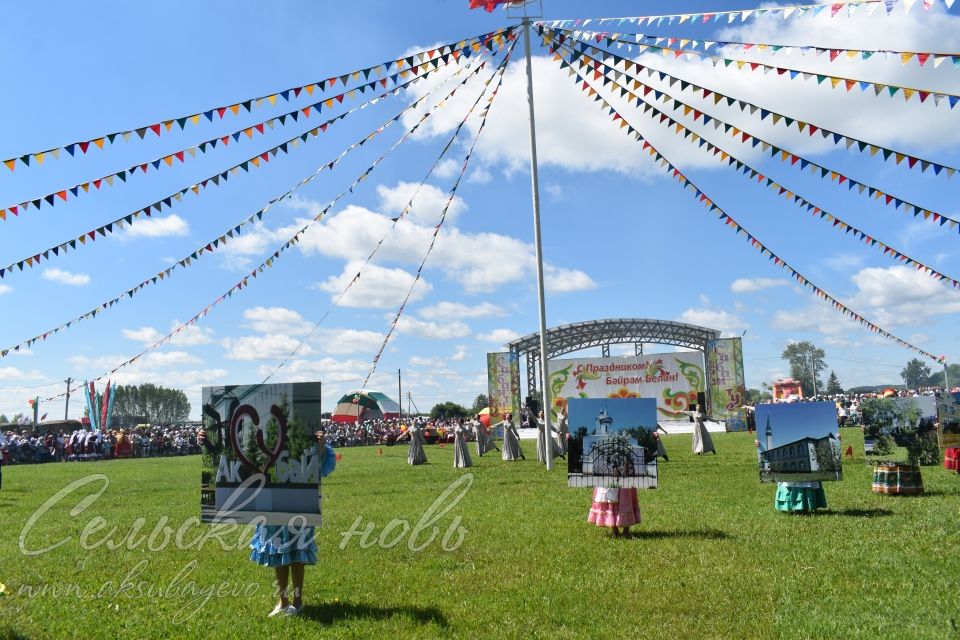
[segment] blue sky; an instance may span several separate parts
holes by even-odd
[[[766,447],[765,430],[769,419],[772,432],[773,447],[778,447],[798,440],[805,437],[820,438],[832,433],[837,435],[837,419],[835,406],[828,402],[807,402],[803,403],[775,404],[762,404],[757,406],[758,438],[764,451]]]
[[[570,414],[568,422],[571,432],[582,426],[588,427],[588,433],[592,433],[596,427],[596,418],[604,408],[613,419],[613,430],[617,431],[638,426],[643,426],[656,429],[657,416],[656,411],[656,400],[652,398],[632,398],[630,399],[571,399],[569,407]]]
[[[13,4],[7,7],[0,155],[4,158],[144,125],[328,78],[508,24],[503,12],[466,11],[466,0],[417,3],[374,2],[183,3]],[[534,41],[548,326],[609,316],[679,319],[743,336],[747,383],[755,387],[789,371],[779,355],[788,341],[808,339],[823,347],[843,386],[893,382],[912,353],[875,337],[799,288],[676,185],[585,98]],[[445,228],[370,386],[396,396],[398,368],[417,408],[426,411],[439,400],[470,401],[485,390],[485,353],[537,328],[522,61],[518,48]],[[291,252],[176,341],[114,376],[123,383],[148,381],[186,389],[198,416],[201,386],[260,382],[324,313],[424,175],[480,90],[475,79],[427,122],[416,139],[402,145]],[[263,168],[192,196],[142,224],[0,281],[0,331],[6,347],[55,326],[117,295],[210,241],[326,163],[434,86],[427,82],[338,122],[323,135]],[[406,118],[298,191],[298,200],[271,209],[262,225],[140,295],[0,363],[0,414],[27,411],[26,398],[61,393],[64,379],[100,376],[205,307],[279,246],[305,218],[322,208],[414,123]],[[625,111],[649,138],[724,208],[797,269],[868,319],[936,354],[960,361],[955,316],[960,310],[960,293],[900,265],[752,184],[638,112]],[[475,118],[435,173],[353,297],[332,312],[280,379],[322,379],[329,404],[362,380],[416,269],[476,126]],[[960,109],[838,91],[817,84],[653,57],[648,64],[841,132],[960,167]],[[0,222],[3,264],[20,259],[130,212],[319,124],[294,123],[88,195]],[[822,46],[944,51],[960,51],[960,8],[924,10],[881,15],[643,28],[658,35]],[[790,167],[704,129],[709,138],[824,208],[950,276],[960,277],[957,236]],[[79,158],[48,159],[42,166],[0,171],[0,208],[195,145],[309,103],[303,98],[161,136],[122,142]],[[955,218],[957,181],[908,170],[710,104],[716,115],[831,168]],[[948,62],[936,69],[884,59],[827,62],[793,53],[773,58],[784,66],[960,93],[960,72]],[[546,1],[549,19],[650,14],[653,3]],[[671,11],[754,8],[758,3],[677,1]],[[42,406],[52,417],[64,414],[61,398]],[[765,61],[770,54],[735,51],[729,56]],[[79,417],[83,404],[74,396],[69,413]],[[330,112],[338,113],[365,100],[361,97]]]

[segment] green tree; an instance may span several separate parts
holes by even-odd
[[[10,422],[6,415],[4,414],[0,414],[0,424],[6,424]]]
[[[960,364],[949,364],[947,368],[948,381],[951,387],[960,386]],[[925,384],[927,386],[934,386],[945,387],[943,369],[941,369],[932,373],[928,378]]]
[[[762,391],[754,388],[748,388],[746,391],[746,402],[752,404],[756,404],[772,400],[772,395],[769,391],[765,390]]]
[[[167,424],[185,421],[189,418],[190,404],[185,393],[177,389],[170,389],[148,383],[139,385],[119,386],[113,388],[114,401],[112,426],[130,427],[140,423]]]
[[[824,362],[825,352],[808,341],[802,341],[789,344],[780,356],[790,364],[792,378],[800,381],[804,396],[814,396],[814,386],[819,393],[823,393],[823,385],[819,377],[820,373],[827,367]]]
[[[471,408],[471,415],[476,415],[489,406],[488,396],[484,394],[479,394],[475,399]]]
[[[434,419],[451,419],[467,417],[469,415],[467,409],[461,405],[453,402],[437,403],[431,410],[430,417]]]
[[[843,389],[834,371],[831,370],[830,375],[827,382],[826,391],[827,395],[837,395],[843,393]]]
[[[907,362],[905,367],[900,374],[907,389],[914,389],[926,385],[931,375],[931,371],[928,365],[919,359],[914,358]]]

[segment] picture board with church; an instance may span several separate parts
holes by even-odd
[[[616,487],[657,488],[657,442],[654,433],[657,428],[657,401],[652,398],[573,398],[568,402],[569,446],[567,458],[569,487]]]
[[[761,482],[786,482],[831,481],[842,479],[842,463],[838,422],[835,404],[829,402],[785,403],[759,404],[756,408],[756,427],[759,469]]]

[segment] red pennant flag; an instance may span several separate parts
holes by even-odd
[[[492,12],[498,5],[505,4],[512,4],[517,0],[470,0],[470,4],[469,9],[483,8],[488,12]]]

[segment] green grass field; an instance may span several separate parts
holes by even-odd
[[[393,548],[363,547],[358,537],[340,549],[341,535],[359,517],[376,526],[371,541],[396,517],[415,523],[449,484],[464,474],[452,468],[453,447],[427,447],[430,465],[413,469],[405,464],[406,447],[345,449],[337,471],[324,484],[325,525],[317,534],[321,563],[307,569],[305,614],[298,619],[267,619],[273,603],[271,570],[254,566],[236,543],[249,537],[236,526],[223,539],[233,548],[223,551],[215,538],[181,551],[173,542],[161,549],[161,536],[129,548],[84,550],[80,533],[106,520],[86,546],[116,529],[109,539],[121,543],[138,518],[146,519],[134,541],[166,523],[174,531],[199,512],[199,461],[198,457],[5,467],[0,502],[0,581],[7,589],[0,597],[0,637],[53,638],[283,637],[418,638],[957,638],[960,621],[960,476],[938,467],[923,468],[926,495],[912,498],[873,495],[858,430],[846,429],[842,437],[859,454],[844,464],[844,481],[825,484],[831,509],[818,515],[790,516],[773,510],[774,486],[758,483],[753,438],[746,434],[715,434],[719,455],[698,458],[690,453],[690,435],[665,437],[671,462],[661,464],[659,489],[640,493],[643,521],[632,538],[615,539],[585,522],[591,493],[565,488],[565,464],[548,473],[534,461],[507,464],[491,456],[475,460],[474,483],[462,500],[438,522],[439,536],[421,552],[410,551],[407,536]],[[21,533],[32,514],[58,490],[89,474],[106,474],[110,483],[102,495],[79,514],[70,511],[103,482],[89,484],[47,511],[27,533],[24,545],[35,550],[66,540],[56,549],[31,557],[19,551]],[[457,516],[467,531],[459,549],[444,552],[441,537]],[[187,542],[212,528],[197,524],[185,531]],[[529,458],[534,443],[523,442]],[[399,524],[387,537],[403,533]]]

